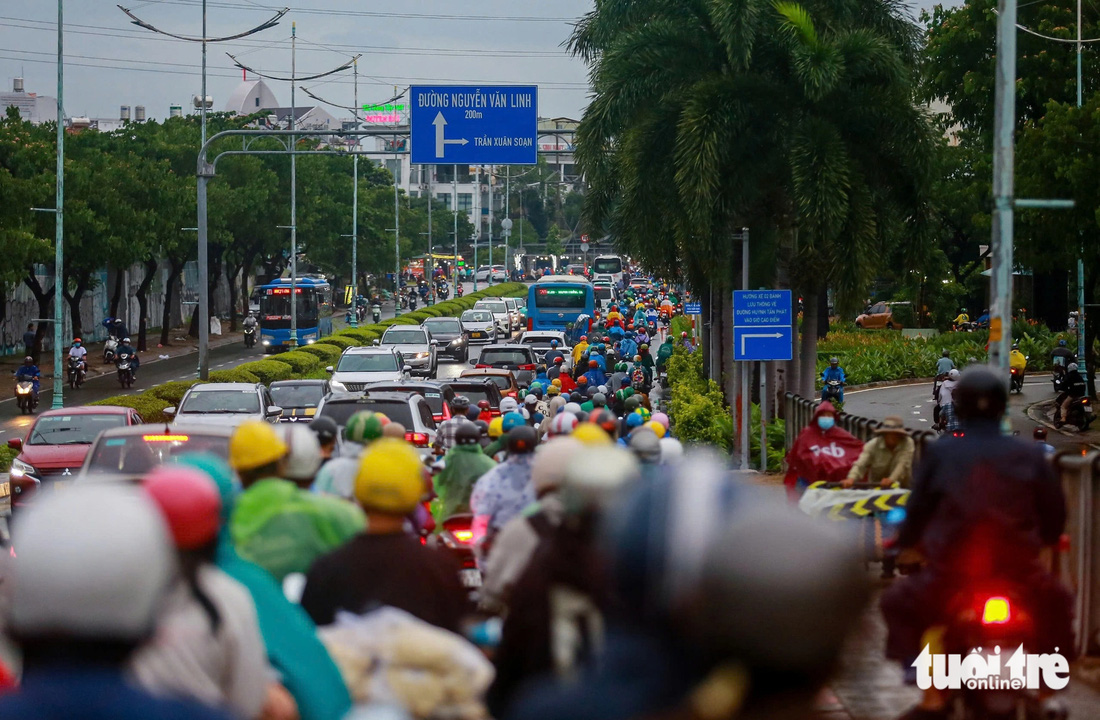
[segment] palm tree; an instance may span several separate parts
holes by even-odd
[[[747,226],[773,246],[760,248],[778,259],[756,282],[788,281],[804,298],[802,392],[812,392],[818,297],[829,286],[844,306],[860,300],[886,252],[901,236],[919,240],[931,144],[931,124],[912,99],[919,32],[896,0],[809,0],[803,4],[765,0],[597,0],[596,8],[579,22],[568,46],[589,63],[593,95],[577,133],[577,159],[590,184],[585,206],[588,227],[607,227],[623,250],[670,277],[685,275],[692,287],[721,289],[723,299],[735,284],[733,232]]]

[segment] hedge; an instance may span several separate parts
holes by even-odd
[[[169,402],[171,405],[178,406],[187,390],[195,384],[199,384],[203,381],[197,380],[191,380],[187,381],[171,381],[152,387],[144,393]]]
[[[12,461],[19,452],[4,445],[5,446],[0,446],[0,473],[5,473],[9,471]]]
[[[255,374],[239,368],[213,371],[209,373],[209,382],[230,383],[234,382],[251,383],[255,383],[259,382],[259,378]]]
[[[172,407],[173,403],[151,394],[147,391],[136,395],[120,395],[89,403],[89,405],[104,405],[128,407],[137,410],[145,423],[167,423],[172,419],[163,413],[165,408]]]
[[[304,374],[310,372],[315,369],[320,365],[320,359],[314,355],[300,351],[290,351],[279,354],[275,359],[279,362],[290,366],[295,374]]]
[[[289,364],[273,359],[266,359],[242,364],[236,369],[251,373],[267,386],[273,381],[292,379],[295,374],[293,367]]]
[[[342,353],[342,348],[327,342],[328,338],[325,338],[325,342],[318,343],[302,347],[300,351],[313,355],[317,357],[322,365],[330,364],[339,358]]]
[[[338,347],[342,350],[356,345],[355,341],[349,338],[336,335],[332,335],[321,338],[320,342]]]
[[[360,327],[355,329],[345,329],[337,335],[348,337],[356,341],[361,345],[371,345],[374,340],[380,338],[380,333]]]

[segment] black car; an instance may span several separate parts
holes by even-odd
[[[468,355],[468,335],[464,330],[461,322],[458,318],[450,317],[427,318],[421,325],[429,331],[433,342],[437,347],[437,356],[447,356],[458,362],[466,362]]]
[[[340,393],[331,393],[324,398],[317,410],[317,417],[329,417],[342,429],[353,414],[362,411],[370,411],[384,414],[389,420],[403,424],[406,430],[406,439],[419,449],[430,448],[435,439],[436,425],[428,400],[416,393],[407,391],[399,392],[378,391],[374,392]]]
[[[321,379],[300,379],[298,380],[276,381],[271,383],[269,388],[272,399],[283,410],[278,422],[311,422],[321,399],[330,392],[329,381]]]
[[[431,408],[435,421],[439,423],[451,417],[449,405],[456,394],[447,382],[410,379],[401,381],[381,381],[367,384],[363,390],[367,392],[389,391],[398,392],[414,392],[425,398]]]
[[[530,384],[534,377],[537,361],[534,350],[529,346],[520,344],[508,343],[506,344],[489,344],[484,347],[478,359],[469,361],[478,368],[500,368],[507,369],[512,371],[521,387],[525,387]]]
[[[503,397],[499,388],[492,380],[465,377],[447,381],[454,395],[467,397],[471,405],[475,405],[482,400],[489,400],[490,410],[493,415],[500,415],[500,403]]]

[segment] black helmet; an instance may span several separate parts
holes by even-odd
[[[1005,412],[1008,398],[1006,384],[1000,375],[988,366],[972,366],[962,373],[959,383],[952,394],[957,415],[963,421],[999,420]]]
[[[591,386],[587,388],[586,393],[588,399],[591,400],[598,394],[598,390],[596,386]]]
[[[948,349],[943,349],[942,352],[942,356],[945,357],[949,357],[950,353]]]
[[[332,418],[325,416],[316,416],[309,424],[309,429],[313,431],[322,445],[330,443],[334,441],[339,433],[339,429],[336,423]]]
[[[507,449],[509,454],[528,454],[533,452],[538,442],[538,435],[534,428],[527,425],[521,425],[511,429],[507,435]]]
[[[464,414],[471,404],[467,397],[460,395],[456,395],[450,402],[453,414]]]
[[[479,443],[481,434],[479,429],[473,422],[463,421],[455,431],[455,441],[457,445],[471,445]]]
[[[478,429],[479,433],[482,438],[488,438],[489,423],[483,420],[477,420],[474,424]]]
[[[26,356],[23,361],[25,365],[31,365],[35,362],[32,356]]]
[[[598,392],[592,396],[592,400],[594,407],[599,407],[597,408],[605,407],[607,403],[607,397],[602,393]]]
[[[481,414],[481,408],[477,406],[472,405],[466,409],[465,415],[466,419],[472,422],[477,420]]]

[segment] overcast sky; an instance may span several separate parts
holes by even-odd
[[[539,115],[579,117],[587,103],[586,68],[561,47],[571,31],[570,22],[589,10],[593,0],[558,0],[553,3],[525,0],[292,0],[292,9],[277,26],[246,39],[209,45],[208,91],[220,111],[242,75],[225,53],[232,52],[242,63],[274,75],[289,75],[291,21],[298,23],[297,75],[322,73],[341,65],[351,54],[360,53],[360,103],[384,101],[409,84],[536,84],[540,86]],[[191,108],[191,97],[200,93],[200,44],[172,40],[132,25],[113,0],[67,0],[66,5],[66,109],[69,116],[117,118],[120,105],[145,105],[149,118],[164,118],[173,103]],[[1,0],[0,5],[0,74],[6,91],[15,76],[26,78],[26,91],[55,96],[56,4],[48,0]],[[122,0],[138,17],[162,29],[181,35],[201,35],[201,0]],[[232,35],[262,23],[283,6],[254,0],[208,0],[208,36]],[[350,105],[352,100],[351,71],[338,76],[300,83],[330,101]],[[289,83],[270,82],[279,102],[289,106]],[[299,105],[314,103],[299,92]],[[930,0],[920,0],[919,6],[931,6]]]

